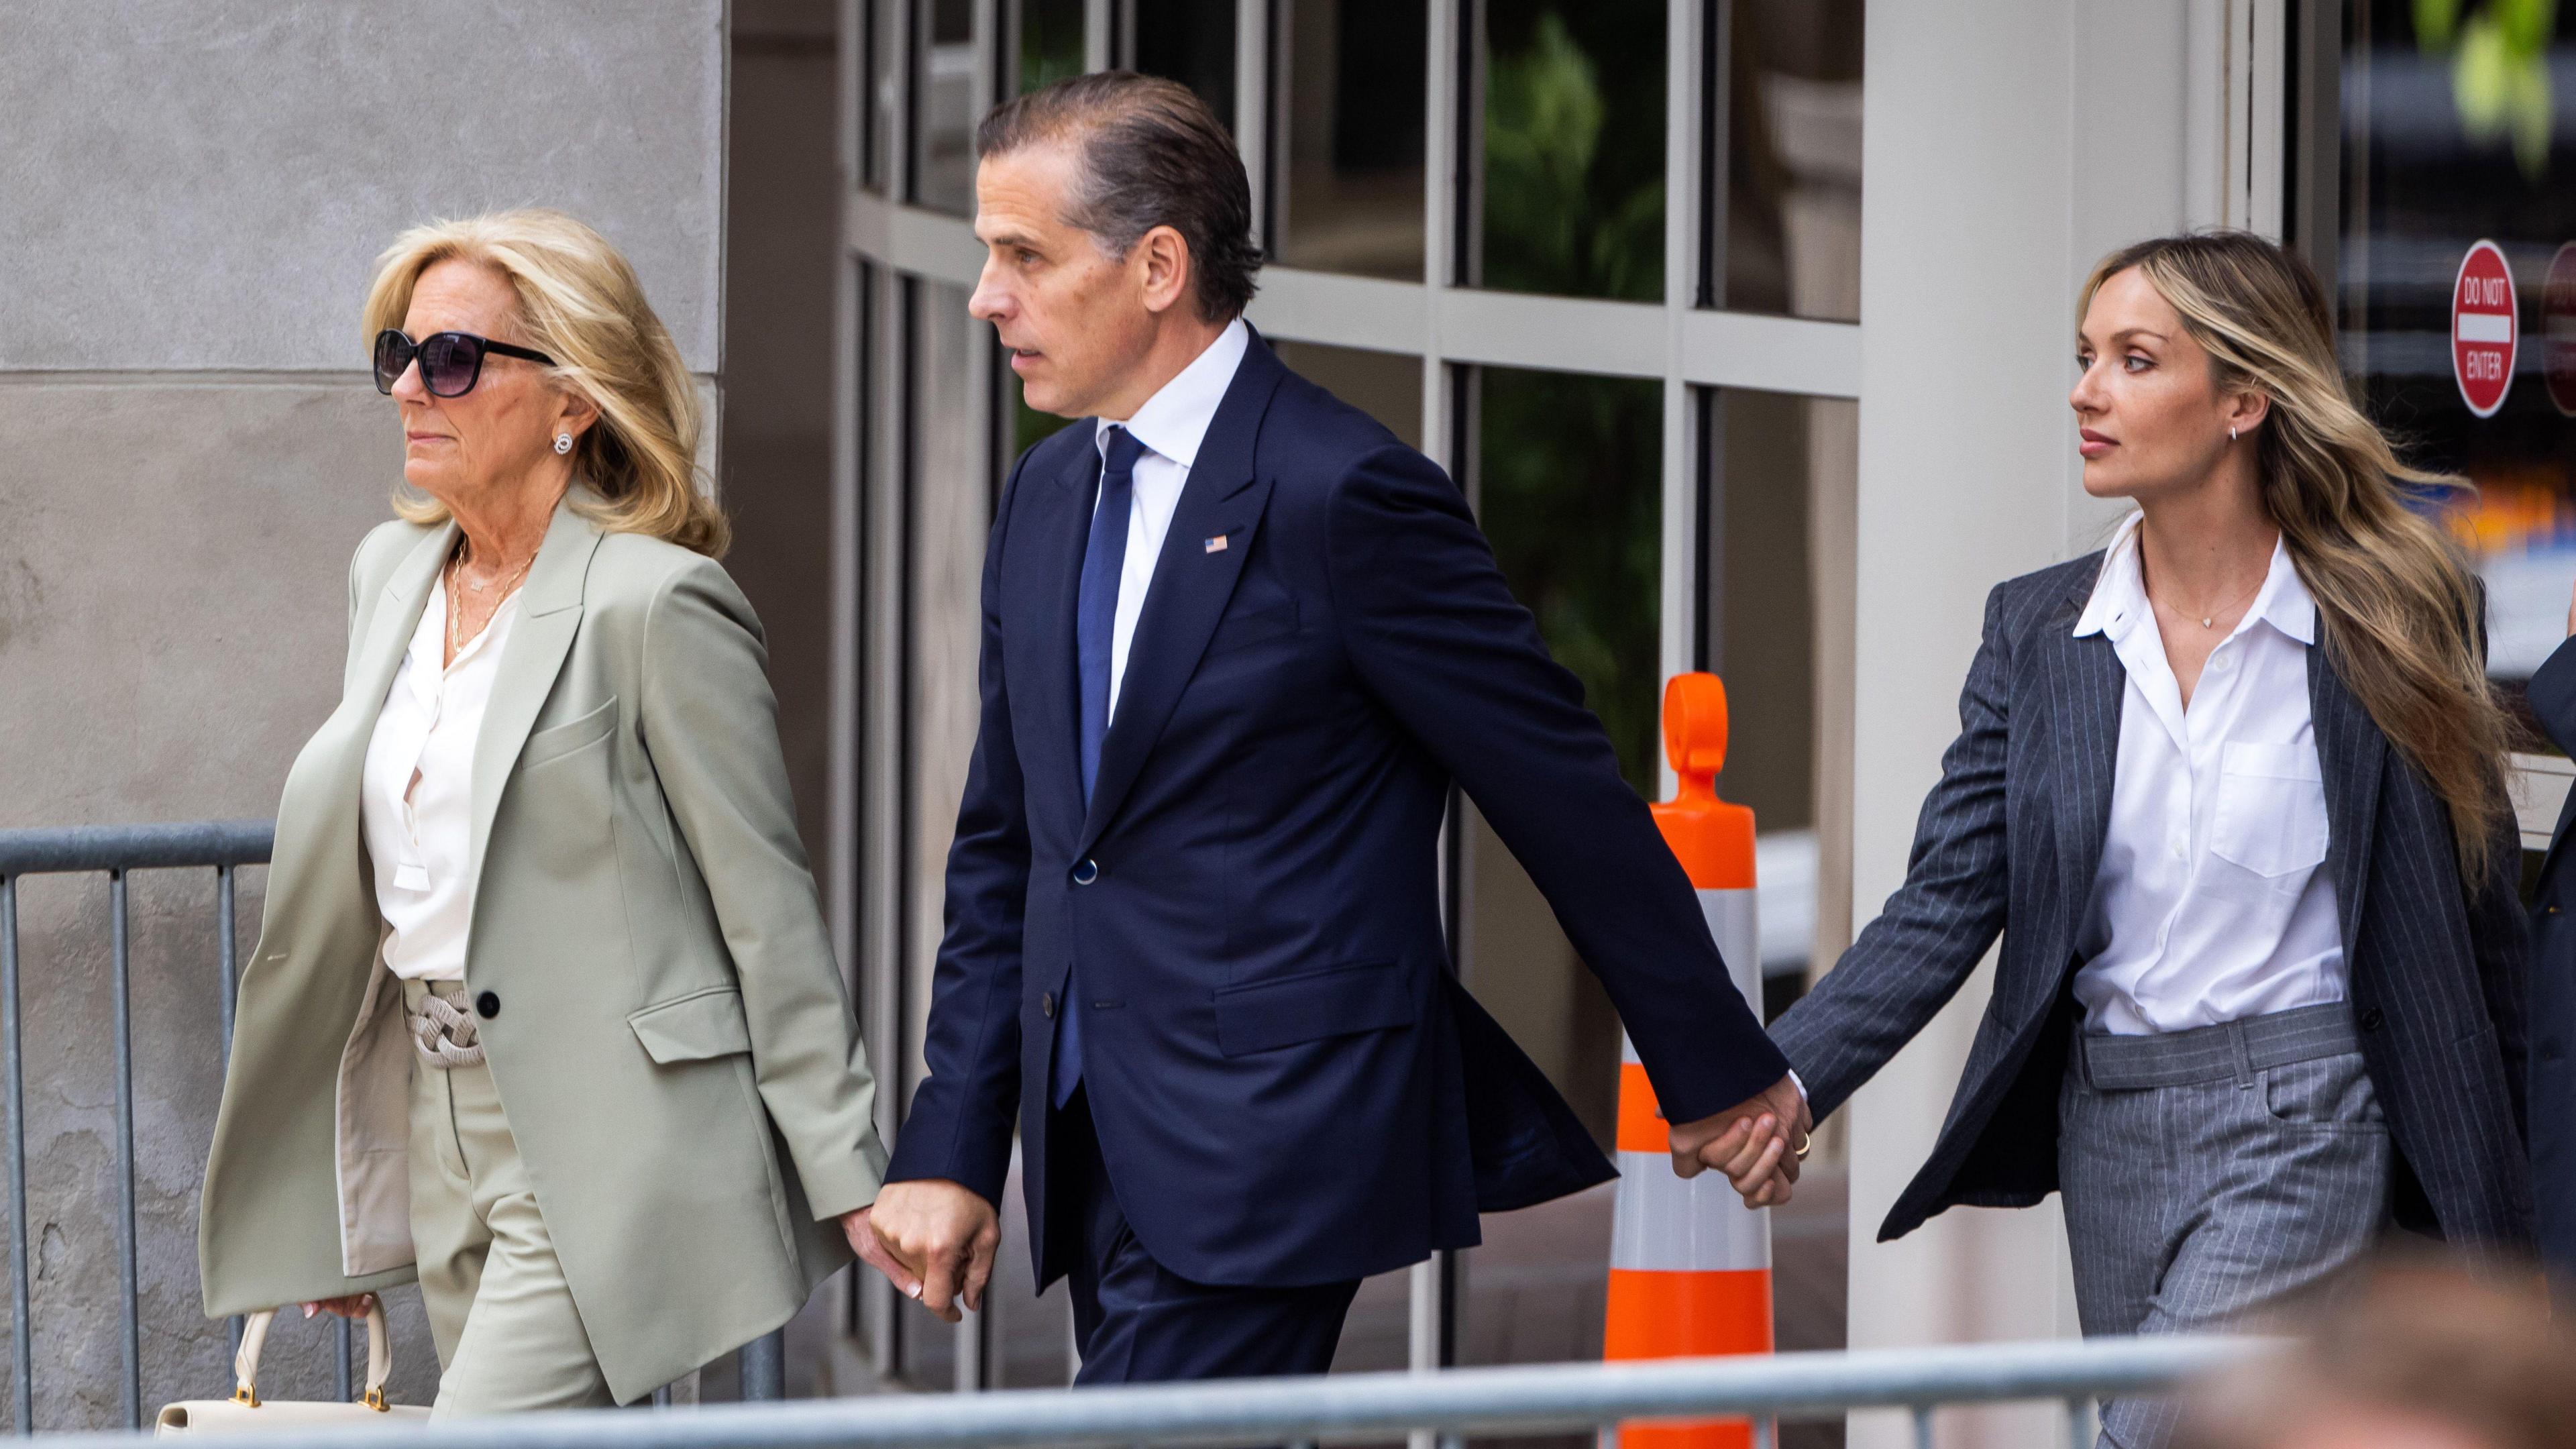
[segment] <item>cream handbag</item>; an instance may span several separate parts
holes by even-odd
[[[237,1388],[231,1399],[176,1402],[162,1407],[157,1418],[156,1434],[239,1433],[303,1426],[418,1428],[426,1425],[430,1411],[420,1407],[390,1405],[383,1391],[391,1373],[390,1336],[380,1301],[370,1298],[366,1318],[368,1356],[364,1399],[353,1403],[296,1401],[263,1402],[256,1393],[256,1379],[264,1339],[274,1316],[273,1310],[249,1314],[236,1360]]]

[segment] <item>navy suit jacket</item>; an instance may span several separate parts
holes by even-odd
[[[2570,875],[2569,833],[2576,816],[2576,793],[2569,795],[2539,873],[2531,903],[2530,1035],[2530,1143],[2541,1255],[2566,1292],[2576,1287],[2576,923],[2576,878]],[[2576,751],[2576,644],[2561,644],[2530,681],[2527,697],[2541,725],[2562,750]]]
[[[1569,673],[1551,660],[1450,479],[1367,417],[1290,372],[1255,338],[1206,434],[1159,555],[1086,811],[1078,778],[1075,604],[1100,464],[1090,421],[1062,430],[1021,457],[999,501],[982,583],[981,721],[948,865],[945,936],[936,963],[922,1080],[901,1131],[888,1180],[949,1178],[999,1202],[1017,1118],[1039,1285],[1067,1269],[1047,1229],[1049,1068],[1068,976],[1085,1001],[1083,1080],[1119,1207],[1143,1246],[1166,1270],[1209,1284],[1288,1286],[1363,1277],[1478,1241],[1477,1212],[1523,1207],[1609,1178],[1610,1164],[1543,1076],[1452,979],[1443,934],[1437,843],[1452,781],[1466,789],[1538,885],[1621,1013],[1669,1118],[1688,1121],[1738,1104],[1782,1078],[1787,1066],[1731,983],[1689,886]]]

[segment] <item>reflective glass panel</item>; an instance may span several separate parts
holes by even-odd
[[[1734,309],[1840,320],[1858,319],[1863,0],[1736,0],[1712,8],[1726,32],[1706,60],[1724,66],[1725,84],[1709,88],[1704,98],[1711,139],[1724,138],[1725,170],[1723,191],[1712,188],[1711,216],[1705,229],[1701,301]]]
[[[1028,91],[1083,72],[1084,55],[1085,5],[1082,0],[1015,0],[1018,35],[1016,89]]]
[[[1730,723],[1727,759],[1715,785],[1721,798],[1753,808],[1756,822],[1756,907],[1766,1019],[1784,1010],[1849,944],[1858,404],[1848,400],[1727,389],[1699,395],[1700,456],[1706,469],[1704,663],[1726,684]],[[1848,1170],[1831,1133],[1805,1168],[1792,1203],[1771,1213],[1775,1343],[1781,1351],[1841,1349],[1847,1343]],[[1782,1425],[1781,1449],[1816,1449],[1841,1443],[1839,1422]]]
[[[913,23],[912,140],[912,199],[919,205],[960,215],[971,214],[973,203],[972,137],[983,89],[977,76],[982,52],[978,30],[985,7],[970,0],[917,0]]]
[[[1133,27],[1130,51],[1134,70],[1175,80],[1192,87],[1231,131],[1235,117],[1236,6],[1223,0],[1134,0],[1128,11]]]
[[[1482,122],[1470,157],[1478,184],[1474,220],[1463,251],[1468,285],[1563,295],[1655,300],[1662,296],[1667,8],[1663,0],[1490,0],[1474,9],[1482,25],[1483,54],[1476,91]]]
[[[1422,360],[1416,355],[1380,352],[1272,338],[1270,344],[1287,367],[1361,410],[1394,433],[1405,445],[1420,448],[1422,412]]]
[[[2347,14],[2340,79],[2339,234],[2334,238],[2345,369],[2356,378],[2373,418],[2402,437],[2410,462],[2467,475],[2479,492],[2446,510],[2455,532],[2470,547],[2489,588],[2491,673],[2505,681],[2525,681],[2566,635],[2571,576],[2576,576],[2576,221],[2576,145],[2571,145],[2569,100],[2576,95],[2576,39],[2548,5],[2459,5],[2372,0]]]
[[[857,30],[859,93],[850,100],[856,131],[854,139],[862,189],[882,193],[886,172],[885,137],[891,132],[887,104],[894,91],[888,74],[889,62],[885,36],[893,6],[888,0],[861,0],[857,7]]]
[[[1276,259],[1291,266],[1409,280],[1423,277],[1424,107],[1427,30],[1425,7],[1349,0],[1286,0],[1276,40],[1271,72],[1285,80],[1276,111],[1283,170],[1273,187],[1271,225]]]
[[[1718,794],[1755,811],[1762,962],[1774,1014],[1839,955],[1848,931],[1827,923],[1848,921],[1851,745],[1857,462],[1857,403],[1749,390],[1722,390],[1700,397],[1707,512],[1704,665],[1727,686],[1730,729]]]
[[[903,777],[907,794],[903,889],[904,1065],[893,1089],[906,1092],[923,1077],[922,1043],[943,919],[944,869],[981,707],[976,675],[981,636],[980,575],[989,524],[989,449],[980,420],[990,417],[981,325],[967,315],[965,289],[913,280],[904,289],[909,308],[906,406],[913,411],[902,523],[906,540]],[[949,1388],[955,1369],[956,1332],[909,1299],[898,1299],[902,1374],[922,1387]]]
[[[1483,367],[1468,374],[1476,510],[1513,592],[1532,611],[1551,653],[1582,680],[1586,701],[1604,720],[1631,785],[1648,794],[1655,784],[1661,522],[1660,384]],[[1580,962],[1546,902],[1504,843],[1470,804],[1461,830],[1461,959],[1467,986],[1556,1085],[1606,1149],[1613,1141],[1620,1027],[1604,990]],[[1457,1358],[1470,1365],[1599,1357],[1613,1191],[1606,1185],[1532,1209],[1485,1218],[1483,1246],[1458,1254]]]

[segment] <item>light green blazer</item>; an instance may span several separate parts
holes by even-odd
[[[472,861],[478,874],[466,972],[469,990],[498,997],[498,1015],[479,1024],[489,1063],[575,1301],[612,1392],[629,1401],[785,1321],[848,1255],[833,1218],[874,1200],[886,1162],[872,1119],[875,1091],[794,822],[758,621],[729,576],[712,560],[650,537],[600,531],[568,502],[558,509],[524,586],[473,759]],[[350,641],[341,702],[293,763],[280,805],[260,943],[241,977],[237,1027],[201,1203],[201,1266],[207,1312],[222,1315],[362,1291],[412,1279],[408,1103],[412,1058],[360,826],[360,772],[379,711],[457,531],[390,522],[368,534],[350,567]]]

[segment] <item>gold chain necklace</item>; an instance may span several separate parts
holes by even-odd
[[[2216,617],[2252,599],[2268,578],[2268,568],[2265,577],[2257,579],[2253,586],[2245,591],[2230,603],[2213,610],[2207,615],[2199,617],[2198,622],[2206,630],[2214,630]],[[2165,606],[2170,609],[2175,607],[2169,603]],[[2186,611],[2183,617],[2191,617]]]
[[[490,584],[474,584],[463,579],[462,568],[465,561],[465,549],[461,547],[447,564],[448,630],[448,656],[451,662],[472,640],[462,632],[463,592],[469,590],[478,594],[488,591]],[[504,603],[533,566],[535,555],[531,554],[502,584],[499,603]],[[492,617],[497,616],[499,602],[486,619],[483,627],[488,628]]]

